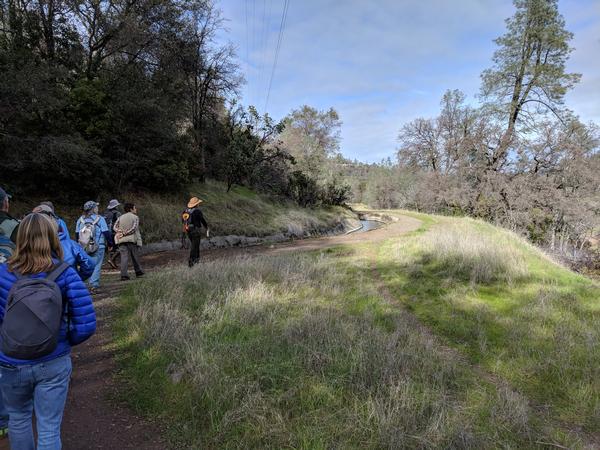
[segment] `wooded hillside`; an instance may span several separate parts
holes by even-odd
[[[237,65],[233,45],[218,43],[217,34],[223,27],[224,19],[213,1],[131,0],[0,0],[0,157],[2,161],[2,184],[16,195],[43,195],[57,200],[78,201],[87,197],[96,198],[102,192],[117,193],[135,190],[180,191],[192,181],[212,178],[225,181],[229,189],[237,183],[294,199],[303,206],[322,204],[342,204],[347,198],[348,190],[302,168],[313,167],[302,163],[337,150],[340,122],[335,111],[321,112],[307,106],[278,122],[252,108],[237,104],[238,90],[244,79]],[[283,147],[282,132],[288,126],[288,139],[296,142]]]

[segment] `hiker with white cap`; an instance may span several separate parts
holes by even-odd
[[[108,204],[107,208],[104,213],[104,217],[110,230],[113,228],[116,223],[117,219],[121,216],[121,212],[117,208],[122,204],[116,199],[112,199]]]
[[[209,230],[208,225],[199,207],[199,206],[203,201],[197,197],[192,197],[188,203],[187,208],[182,215],[183,228],[191,243],[191,247],[188,264],[191,267],[199,262],[200,252],[200,244],[202,233],[202,226],[206,229],[205,237],[209,238]]]
[[[112,235],[110,233],[105,218],[98,214],[98,203],[90,200],[85,203],[83,209],[84,213],[77,221],[75,233],[76,239],[93,261],[95,265],[94,271],[88,282],[91,288],[95,289],[99,287],[101,270],[102,265],[106,248],[112,249],[113,245]]]
[[[122,215],[118,208],[122,204],[116,199],[112,199],[108,204],[107,208],[104,213],[104,217],[106,221],[109,231],[114,241],[115,234],[114,233],[114,227],[118,219]],[[107,260],[108,264],[114,269],[118,269],[117,260],[119,257],[119,251],[116,244],[109,253]]]

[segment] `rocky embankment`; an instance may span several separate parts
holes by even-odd
[[[361,228],[361,223],[357,215],[357,219],[351,219],[345,218],[341,220],[333,227],[318,227],[310,226],[306,227],[296,224],[289,224],[286,231],[271,235],[259,237],[255,236],[242,236],[238,235],[216,236],[201,241],[201,249],[227,248],[230,247],[246,247],[265,244],[274,244],[304,238],[330,236],[340,235],[355,231]],[[141,254],[146,254],[165,251],[178,250],[182,248],[182,240],[164,241],[150,243],[141,248]]]

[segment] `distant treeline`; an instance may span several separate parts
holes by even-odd
[[[304,205],[345,202],[348,189],[333,185],[318,174],[303,170],[312,153],[325,154],[336,149],[340,123],[334,110],[321,112],[305,107],[278,124],[251,108],[242,108],[234,102],[243,79],[236,62],[233,46],[217,44],[216,35],[223,25],[223,19],[213,2],[197,0],[0,0],[0,158],[2,162],[1,183],[17,195],[44,195],[52,199],[77,200],[103,192],[120,192],[132,190],[178,191],[195,179],[202,181],[208,177],[226,181],[227,185],[246,184],[275,194],[289,196]],[[295,148],[283,147],[281,137],[286,124],[290,140],[300,135]],[[313,124],[307,128],[304,119]]]

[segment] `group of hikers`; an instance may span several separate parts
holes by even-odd
[[[83,213],[75,223],[73,241],[66,223],[55,211],[53,202],[43,201],[20,221],[9,214],[11,196],[0,186],[0,439],[8,436],[12,450],[32,450],[36,448],[32,425],[33,411],[36,419],[37,449],[52,450],[61,448],[60,428],[72,369],[70,354],[71,346],[80,344],[94,334],[96,327],[96,317],[91,294],[100,287],[101,268],[108,250],[108,263],[115,267],[115,257],[120,256],[120,280],[129,281],[128,268],[130,259],[137,278],[144,275],[139,255],[142,239],[136,205],[132,203],[123,204],[123,213],[119,210],[120,202],[115,199],[110,201],[103,215],[99,214],[99,203],[89,200],[83,206]],[[191,245],[188,263],[190,268],[199,262],[201,237],[209,235],[208,225],[199,207],[203,201],[193,196],[180,219]]]

